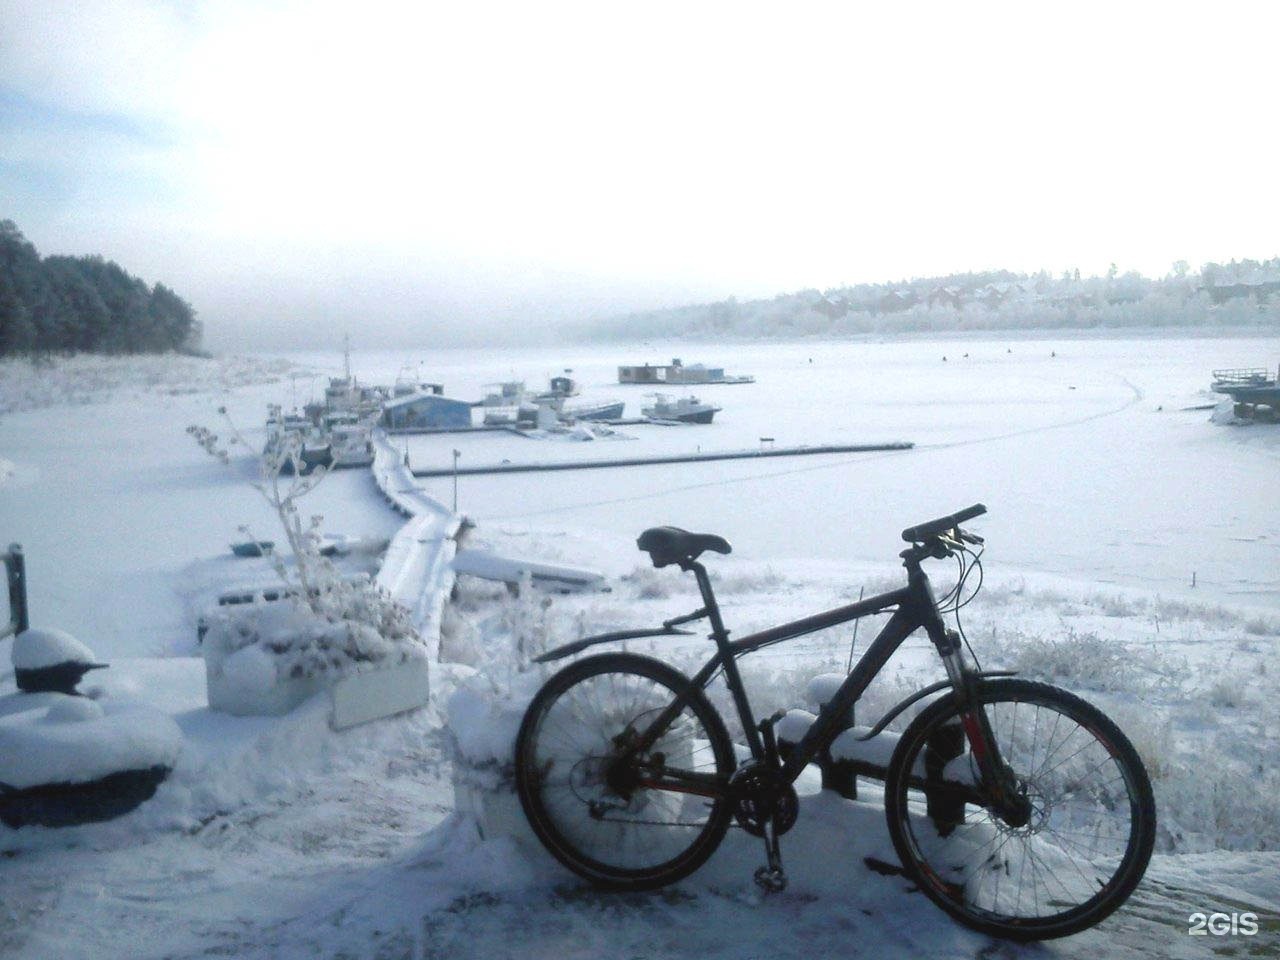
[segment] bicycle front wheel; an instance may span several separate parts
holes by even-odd
[[[732,813],[726,793],[735,758],[722,720],[702,693],[673,668],[650,658],[625,653],[596,656],[576,662],[551,678],[530,704],[517,737],[515,777],[520,802],[535,834],[555,857],[576,873],[602,885],[624,889],[646,889],[669,884],[691,873],[712,854],[725,835]],[[678,697],[684,697],[684,704],[649,746],[642,746],[639,739]]]
[[[1017,940],[1049,939],[1076,933],[1101,921],[1124,902],[1142,877],[1151,856],[1155,835],[1155,807],[1149,779],[1134,748],[1113,722],[1079,697],[1045,684],[1009,679],[982,682],[977,689],[977,705],[1004,766],[1018,812],[1000,814],[988,798],[959,710],[951,696],[935,702],[910,724],[895,751],[885,783],[885,805],[890,834],[907,873],[931,899],[958,920],[985,933]]]

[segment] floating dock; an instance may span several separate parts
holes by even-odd
[[[1231,369],[1213,370],[1212,392],[1230,395],[1234,403],[1234,413],[1239,419],[1275,421],[1280,419],[1280,369],[1274,377],[1266,368],[1239,368]]]
[[[671,455],[603,460],[587,460],[538,463],[506,463],[474,467],[416,469],[412,471],[414,477],[421,478],[598,469],[680,463],[690,463],[729,460],[749,460],[785,457],[910,450],[915,445],[910,442],[892,442],[890,443],[811,446]]]

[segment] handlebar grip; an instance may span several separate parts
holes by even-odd
[[[961,523],[986,513],[987,509],[984,504],[978,503],[952,514],[904,529],[902,533],[903,540],[909,543],[918,543],[956,527]]]

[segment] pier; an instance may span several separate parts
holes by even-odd
[[[888,443],[811,446],[653,456],[603,460],[562,461],[541,463],[503,463],[486,466],[469,467],[419,468],[412,471],[413,477],[422,478],[597,469],[730,460],[755,460],[767,458],[910,450],[915,445],[910,442],[892,442]]]

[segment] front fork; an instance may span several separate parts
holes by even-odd
[[[945,647],[939,650],[957,702],[962,727],[981,776],[983,789],[990,799],[992,812],[1013,828],[1023,827],[1030,819],[1031,805],[1017,776],[1003,760],[988,717],[977,695],[977,688],[980,678],[966,669],[961,652],[960,637],[955,631],[947,630]]]

